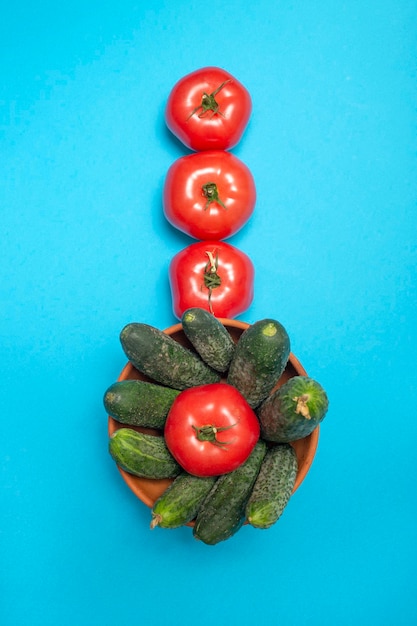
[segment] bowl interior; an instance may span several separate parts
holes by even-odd
[[[157,498],[163,493],[172,481],[172,479],[163,479],[159,480],[136,477],[118,468],[125,482],[135,495],[148,507],[152,507]],[[319,432],[319,425],[309,436],[291,443],[296,453],[298,461],[298,471],[293,492],[298,489],[311,467],[317,448]],[[274,390],[280,386],[290,378],[299,375],[308,375],[294,354],[291,353],[286,367]],[[249,324],[236,320],[220,319],[232,337],[236,343],[240,336]],[[181,324],[176,324],[163,331],[184,346],[192,350],[192,346],[183,332]],[[151,380],[136,369],[129,361],[120,374],[118,380],[135,379],[149,381]],[[109,415],[108,420],[108,432],[110,436],[118,429],[127,426],[117,422]],[[130,428],[157,436],[162,436],[160,431],[132,426]]]

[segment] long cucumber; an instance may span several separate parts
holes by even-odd
[[[217,479],[216,477],[197,477],[184,472],[177,477],[155,503],[152,509],[152,515],[151,528],[158,526],[162,528],[176,528],[189,522],[195,518],[202,503],[207,496]]]
[[[192,386],[219,382],[221,375],[208,366],[198,355],[181,345],[171,337],[153,326],[141,323],[130,323],[123,328],[120,334],[120,340],[124,351],[131,363],[141,372],[155,381],[172,388],[182,390]]]
[[[298,467],[297,456],[291,445],[287,444],[278,444],[268,450],[262,463],[261,468],[246,507],[246,517],[249,523],[255,528],[266,529],[273,525],[281,516],[289,500],[293,490],[297,474]]]
[[[238,341],[230,366],[227,379],[228,383],[236,387],[246,399],[252,408],[258,407],[275,386],[284,370],[290,354],[290,342],[287,332],[280,322],[272,319],[265,319],[254,323],[243,332]]]
[[[172,456],[167,448],[163,437],[145,434],[129,428],[120,428],[114,432],[109,441],[109,451],[111,456],[118,466],[130,474],[145,478],[150,478],[157,479],[174,477],[181,473],[181,468]]]
[[[229,333],[223,325],[214,315],[202,308],[194,307],[185,311],[182,317],[182,321],[183,331],[197,352],[206,363],[215,370],[223,373],[227,371],[235,349],[235,344]]]
[[[103,401],[107,413],[117,421],[124,424],[159,429],[163,429],[170,407],[180,391],[167,387],[139,380],[122,380],[114,383],[106,390]]]
[[[235,470],[227,474],[220,476],[200,508],[193,531],[194,537],[209,545],[214,545],[233,536],[239,529],[245,521],[245,507],[251,492],[266,452],[266,444],[259,440],[249,458]]]

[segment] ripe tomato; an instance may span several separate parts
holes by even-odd
[[[190,388],[180,393],[176,398],[168,414],[164,431],[164,436],[168,449],[177,461],[188,473],[198,476],[217,476],[234,470],[248,458],[260,436],[260,425],[255,413],[237,389],[225,383],[214,383]]]
[[[180,79],[173,88],[168,99],[165,116],[167,125],[171,132],[189,148],[196,151],[211,149],[230,149],[239,142],[248,123],[252,108],[251,97],[246,88],[230,74],[224,70],[216,67],[206,67],[197,70]]]
[[[169,269],[169,276],[173,300],[173,312],[180,320],[185,310],[192,307],[199,307],[209,311],[218,318],[233,318],[245,311],[252,302],[254,294],[254,267],[248,256],[237,248],[223,241],[210,241],[196,242],[183,249],[173,257]]]
[[[256,197],[256,191],[253,177],[247,166],[235,156],[229,152],[219,150],[194,153],[180,158],[174,162],[168,171],[164,185],[163,202],[165,215],[170,223],[180,230],[197,239],[224,239],[236,233],[248,220],[253,213]]]

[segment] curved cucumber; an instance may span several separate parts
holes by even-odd
[[[149,325],[141,323],[130,323],[123,328],[120,335],[120,340],[124,351],[131,363],[141,372],[155,381],[172,388],[182,390],[192,386],[219,382],[221,376],[210,368],[198,355],[184,347],[168,335]]]
[[[261,436],[266,440],[281,443],[294,441],[309,435],[325,417],[328,407],[328,399],[325,391],[319,383],[309,377],[303,376],[295,376],[287,381],[262,403],[257,412],[261,427]]]
[[[237,388],[246,399],[252,408],[256,408],[268,395],[278,381],[286,366],[290,352],[290,341],[286,330],[278,321],[271,319],[263,319],[250,326],[242,333],[236,346],[235,352],[230,365],[227,382]]]
[[[124,380],[115,382],[106,390],[103,401],[107,413],[117,421],[124,424],[133,425],[149,428],[163,429],[170,406],[181,391],[148,382],[137,380]]]
[[[242,525],[245,519],[245,507],[251,492],[266,452],[266,444],[259,440],[248,459],[234,471],[220,476],[201,506],[197,516],[193,532],[195,538],[201,540],[206,544],[213,545],[230,537],[236,533]]]
[[[176,528],[185,524],[194,519],[201,505],[216,481],[216,477],[206,477],[202,478],[191,475],[187,473],[183,473],[178,476],[162,495],[158,499],[155,503],[152,509],[152,515],[151,528],[158,526],[162,528]]]
[[[217,371],[226,373],[235,350],[235,344],[227,330],[220,321],[209,312],[201,308],[195,307],[187,310],[183,313],[182,320],[183,331],[197,352],[208,365]]]
[[[272,526],[280,517],[292,494],[298,470],[298,463],[295,451],[289,444],[278,444],[268,450],[264,459],[262,465],[246,507],[246,517],[249,523],[255,528],[266,529]]]
[[[127,472],[140,477],[157,479],[174,477],[180,474],[182,470],[170,453],[166,445],[163,437],[144,434],[128,428],[120,428],[110,437],[109,446],[109,452],[116,464]]]

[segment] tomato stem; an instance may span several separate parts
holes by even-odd
[[[217,433],[227,430],[236,426],[236,423],[228,426],[221,427],[217,427],[213,425],[204,425],[199,427],[192,425],[193,428],[196,432],[196,436],[199,441],[207,441],[219,446],[230,445],[231,441],[224,442],[217,439]]]
[[[204,285],[209,291],[208,298],[209,310],[214,315],[211,301],[212,291],[215,288],[221,286],[221,279],[217,272],[218,266],[218,253],[206,251],[206,253],[209,259],[205,267],[204,274]]]
[[[190,114],[187,118],[187,120],[195,114],[201,109],[201,111],[198,115],[199,119],[200,118],[204,117],[209,111],[213,111],[210,117],[210,120],[214,115],[218,114],[224,117],[223,113],[219,109],[219,105],[216,100],[215,97],[227,83],[231,82],[231,78],[226,80],[210,94],[203,92],[201,104],[194,108]]]
[[[212,182],[208,182],[202,186],[202,190],[203,194],[207,201],[203,210],[207,210],[209,206],[212,202],[217,202],[223,209],[227,210],[222,200],[220,199],[218,189],[216,183]]]

